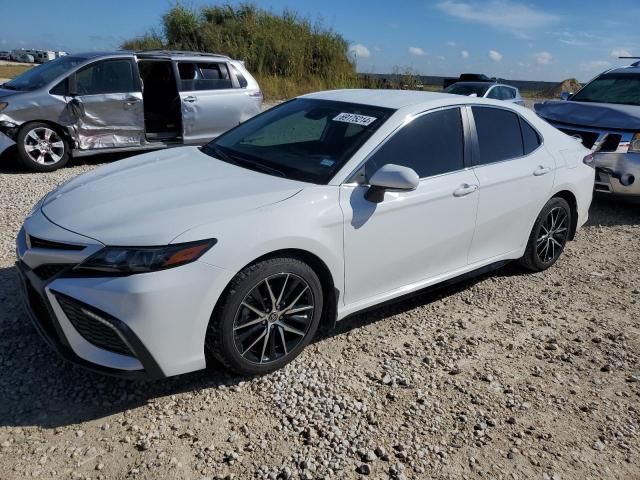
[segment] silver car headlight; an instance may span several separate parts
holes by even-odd
[[[172,268],[190,263],[196,260],[217,243],[217,239],[208,239],[201,241],[155,247],[106,247],[100,250],[75,267],[75,272],[89,274],[94,271],[113,275],[126,275],[156,271]]]
[[[631,140],[629,144],[628,152],[635,153],[640,153],[640,133],[635,133]]]

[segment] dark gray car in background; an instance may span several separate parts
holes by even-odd
[[[168,51],[151,51],[131,52],[121,51],[108,53],[88,53],[65,56],[31,69],[0,87],[0,153],[16,143],[19,161],[28,169],[36,171],[51,171],[62,167],[70,158],[95,153],[143,150],[175,146],[203,144],[261,111],[262,94],[257,83],[241,62],[222,55]]]
[[[563,92],[561,100],[554,100],[537,103],[535,109],[537,114],[565,133],[575,138],[594,153],[596,169],[595,191],[628,196],[640,196],[640,61],[626,67],[614,68],[606,71],[592,80],[576,93]]]

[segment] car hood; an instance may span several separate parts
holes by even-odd
[[[1,87],[0,88],[0,98],[6,97],[8,96],[17,94],[22,92],[20,92],[15,90],[5,89]]]
[[[290,197],[300,191],[306,184],[253,171],[224,162],[203,153],[197,147],[183,147],[149,153],[118,162],[77,177],[50,193],[42,204],[42,212],[52,222],[68,230],[97,240],[107,245],[137,246],[167,244],[183,232],[194,227],[278,202]]]
[[[548,120],[576,125],[606,129],[640,130],[640,106],[597,103],[591,103],[572,101],[561,101],[553,100],[535,104],[535,110],[538,115]]]

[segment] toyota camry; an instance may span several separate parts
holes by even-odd
[[[276,370],[295,358],[316,335],[353,313],[440,283],[491,269],[515,259],[532,271],[543,271],[553,265],[587,219],[594,179],[593,157],[587,149],[522,107],[498,101],[436,93],[397,91],[345,90],[307,94],[279,105],[234,128],[203,147],[186,147],[149,153],[102,167],[73,179],[40,199],[27,217],[17,239],[18,270],[32,322],[50,346],[67,359],[102,372],[134,377],[160,378],[205,368],[212,358],[235,372],[251,376]]]

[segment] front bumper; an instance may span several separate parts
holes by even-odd
[[[595,191],[599,192],[623,195],[640,196],[640,153],[604,153],[600,152],[595,154],[596,176],[595,187]]]
[[[94,240],[79,236],[71,243],[87,245],[81,250],[62,250],[55,248],[42,248],[41,243],[34,246],[33,237],[55,242],[69,242],[71,233],[49,222],[40,211],[28,218],[17,239],[17,268],[27,309],[36,328],[48,344],[63,357],[82,366],[102,373],[132,378],[161,378],[206,368],[204,346],[208,323],[217,299],[233,276],[231,272],[200,262],[158,272],[120,277],[80,277],[69,274],[72,267],[103,246]]]

